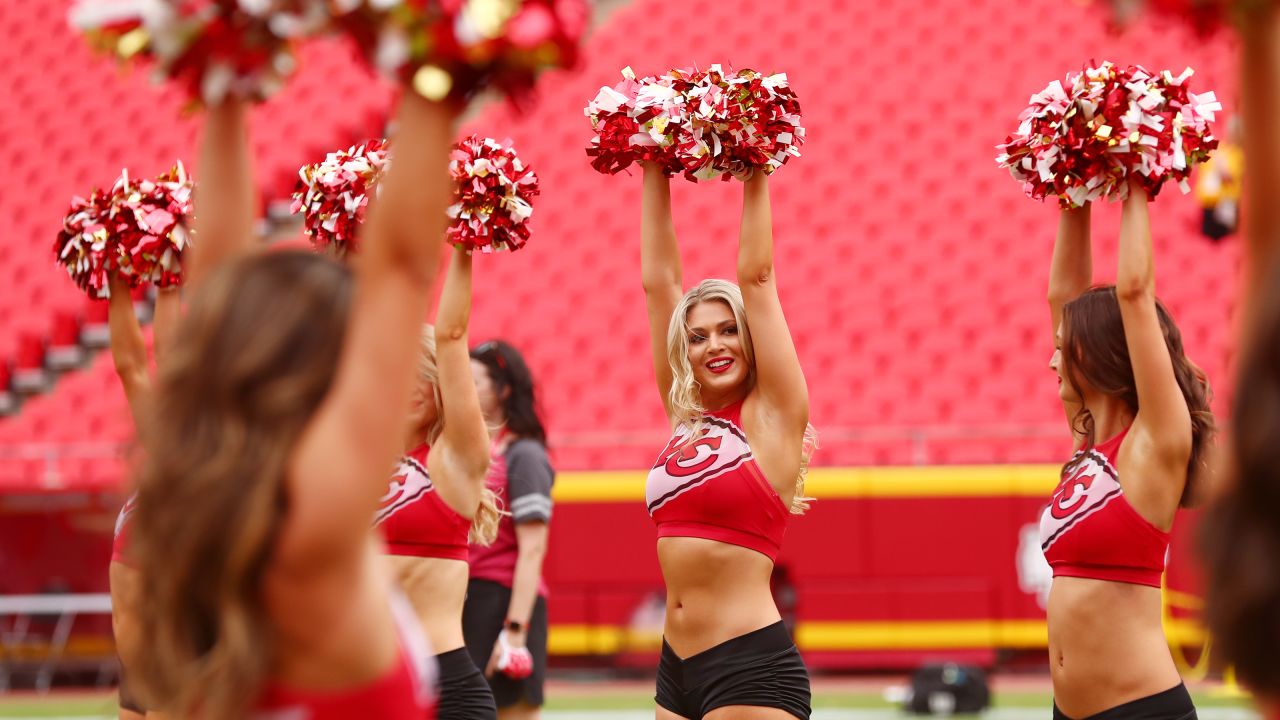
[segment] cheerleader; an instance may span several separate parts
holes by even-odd
[[[644,167],[641,231],[642,284],[646,295],[655,375],[673,435],[650,472],[646,490],[648,509],[658,531],[657,552],[666,585],[666,617],[656,696],[658,720],[747,717],[768,719],[809,718],[811,711],[808,671],[780,616],[770,590],[770,579],[790,514],[801,514],[808,505],[802,487],[813,442],[806,383],[778,296],[773,263],[773,241],[767,176],[758,170],[744,182],[736,284],[721,280],[704,280],[685,293],[671,209],[669,181],[655,164]]]

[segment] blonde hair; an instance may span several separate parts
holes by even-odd
[[[748,364],[747,386],[754,387],[756,380],[754,350],[741,291],[737,285],[721,279],[706,279],[688,291],[674,309],[668,328],[667,339],[668,360],[673,375],[668,397],[668,405],[674,427],[687,429],[686,443],[691,442],[701,435],[705,428],[705,410],[701,401],[700,386],[694,377],[693,369],[688,359],[688,317],[694,306],[704,302],[720,302],[726,305],[734,317],[745,358]],[[807,510],[812,499],[804,495],[804,484],[812,454],[817,447],[816,430],[807,423],[803,438],[800,468],[796,478],[794,495],[790,509],[791,514],[802,514]]]
[[[421,337],[418,370],[420,380],[430,385],[437,413],[435,420],[427,429],[426,442],[428,446],[434,445],[444,430],[443,396],[439,386],[439,373],[436,361],[437,349],[433,325],[424,325]],[[499,523],[504,513],[499,507],[496,494],[486,487],[481,490],[480,502],[474,515],[469,535],[470,542],[488,546],[496,539]]]

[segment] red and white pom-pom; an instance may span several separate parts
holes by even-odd
[[[1208,126],[1221,107],[1212,92],[1197,96],[1185,87],[1191,71],[1176,77],[1167,72],[1155,76],[1139,66],[1121,68],[1109,62],[1068,76],[1066,86],[1056,80],[1032,98],[1030,106],[1020,115],[1020,126],[999,148],[998,165],[1008,169],[1027,195],[1040,200],[1054,195],[1066,209],[1105,198],[1120,199],[1127,197],[1130,179],[1137,179],[1151,196],[1156,195],[1166,181],[1173,179],[1187,193],[1190,168],[1206,159],[1217,144]]]
[[[684,88],[692,85],[687,79],[676,79],[677,70],[661,78],[647,77],[638,81],[631,67],[622,70],[623,80],[613,87],[602,87],[584,110],[596,133],[586,151],[592,159],[592,167],[603,174],[615,174],[639,162],[653,162],[660,166],[668,176],[681,171],[682,167],[676,156],[678,133],[687,119],[686,100],[677,82],[683,82]]]
[[[1197,95],[1188,91],[1187,81],[1194,73],[1189,67],[1176,77],[1166,70],[1155,76],[1140,66],[1132,66],[1128,72],[1129,109],[1121,119],[1133,156],[1129,163],[1129,169],[1151,197],[1156,196],[1165,183],[1170,180],[1178,184],[1184,194],[1190,192],[1189,178],[1192,167],[1207,160],[1219,143],[1211,131],[1210,124],[1222,107],[1212,92]]]
[[[55,242],[55,257],[79,287],[95,298],[106,298],[109,293],[108,275],[117,272],[132,288],[148,282],[165,287],[180,284],[182,275],[182,256],[190,241],[189,224],[191,216],[192,184],[181,163],[155,180],[131,180],[126,169],[110,191],[95,190],[88,199],[75,197]]]
[[[509,144],[500,143],[493,139],[472,135],[457,144],[448,168],[456,183],[454,202],[447,210],[451,223],[447,230],[447,240],[463,251],[489,253],[500,250],[517,250],[524,246],[530,236],[529,221],[533,211],[532,200],[539,192],[537,176],[516,154]]]
[[[193,185],[182,164],[178,163],[174,168],[154,180],[131,181],[126,170],[116,184],[111,195],[111,230],[119,249],[120,272],[134,286],[148,281],[159,287],[173,287],[182,282],[182,257],[190,242],[189,224],[191,220]]]
[[[108,296],[108,273],[118,265],[116,257],[117,248],[108,229],[109,202],[107,193],[95,189],[88,198],[74,197],[54,244],[55,260],[64,267],[77,286],[95,298],[104,298]]]
[[[627,67],[622,70],[623,80],[613,87],[601,87],[597,94],[584,109],[584,113],[590,120],[595,133],[586,152],[592,158],[592,167],[602,174],[615,174],[627,168],[637,160],[637,150],[632,144],[632,138],[638,131],[638,124],[633,116],[639,85],[631,68]]]
[[[385,140],[377,139],[347,149],[329,153],[323,161],[301,168],[293,196],[292,213],[303,213],[305,230],[317,250],[327,250],[343,256],[356,250],[359,226],[363,223],[370,197],[388,164],[389,158]]]
[[[640,160],[658,163],[669,176],[680,172],[689,180],[745,178],[758,170],[770,174],[799,152],[805,136],[798,100],[790,88],[785,73],[766,76],[751,70],[725,73],[718,64],[706,70],[678,69],[636,81],[627,68],[622,83],[612,88],[603,88],[585,109],[596,133],[587,152],[596,171],[613,174]]]
[[[326,0],[111,0],[81,0],[69,13],[72,26],[87,33],[92,44],[104,48],[122,60],[143,59],[155,61],[158,77],[178,81],[191,97],[211,106],[229,96],[258,101],[272,96],[295,69],[294,42],[323,28],[330,17]]]
[[[515,101],[523,100],[531,90],[537,75],[545,69],[570,67],[577,62],[578,49],[589,21],[589,0],[506,0],[502,2],[483,2],[476,0],[441,0],[432,3],[419,0],[345,0],[338,4],[337,23],[348,31],[374,68],[399,81],[407,83],[427,99],[465,98],[484,86],[495,86]]]
[[[746,178],[756,171],[772,174],[791,157],[800,155],[799,149],[805,138],[799,102],[784,73],[767,76],[752,70],[724,72],[719,65],[712,65],[707,71],[697,76],[695,85],[686,91],[689,119],[687,131],[681,134],[676,153],[688,178],[694,180]]]

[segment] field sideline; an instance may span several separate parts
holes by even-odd
[[[643,683],[623,682],[562,682],[548,688],[549,701],[543,716],[544,720],[650,720],[653,716],[652,694]],[[904,683],[900,677],[815,683],[814,720],[874,720],[905,717],[893,704],[884,699],[884,688]],[[54,720],[114,720],[115,696],[111,693],[72,693],[42,697],[25,693],[0,696],[0,718],[7,720],[29,719]],[[1024,687],[1043,683],[1003,683],[997,680],[993,709],[982,717],[998,720],[1044,719],[1050,717],[1051,697],[1047,689]],[[1206,685],[1192,688],[1200,718],[1207,720],[1252,720],[1258,717],[1250,708],[1246,699],[1222,691],[1218,686]]]

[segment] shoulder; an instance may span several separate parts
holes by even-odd
[[[510,443],[505,450],[505,454],[508,460],[538,461],[549,462],[549,457],[546,447],[536,440],[529,438],[519,438]]]

